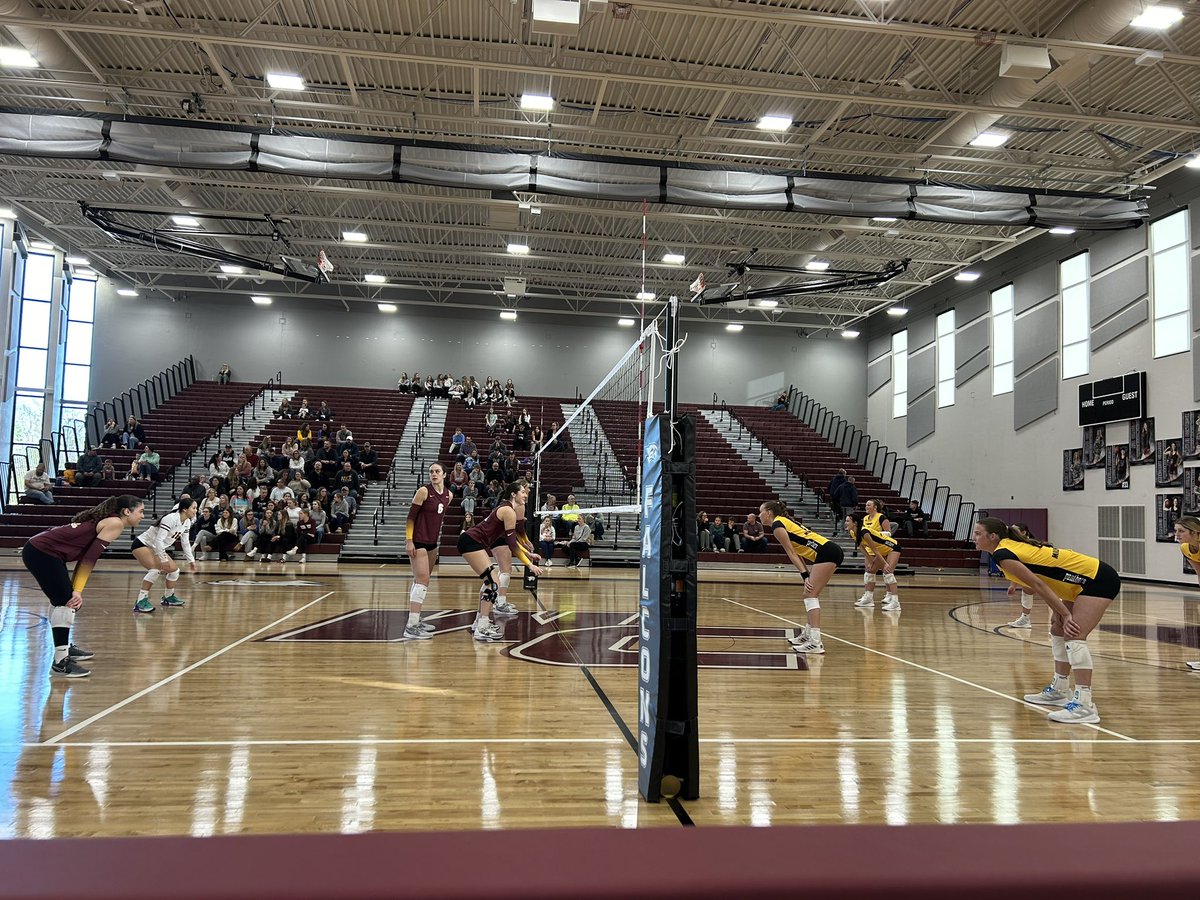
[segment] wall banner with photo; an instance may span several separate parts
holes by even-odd
[[[1106,449],[1105,484],[1106,489],[1111,490],[1115,489],[1128,490],[1130,486],[1129,447],[1126,443],[1117,445],[1109,445]]]
[[[1085,467],[1089,469],[1105,467],[1106,458],[1105,450],[1106,434],[1106,426],[1101,425],[1083,427],[1083,447]]]
[[[1182,412],[1182,432],[1181,451],[1184,459],[1200,459],[1200,409]]]
[[[1063,479],[1062,486],[1063,491],[1084,491],[1085,471],[1082,448],[1074,448],[1063,451],[1062,472]]]
[[[1153,465],[1156,457],[1154,435],[1154,417],[1137,420],[1129,422],[1129,459],[1130,465]]]
[[[1175,542],[1174,529],[1175,523],[1182,514],[1182,495],[1174,494],[1155,494],[1156,516],[1156,529],[1155,538],[1156,542]]]
[[[1179,449],[1181,442],[1180,437],[1174,439],[1156,440],[1155,487],[1178,486],[1182,484],[1183,458]]]
[[[1189,467],[1184,469],[1182,484],[1184,490],[1182,505],[1183,514],[1193,516],[1200,514],[1200,468],[1194,467]]]

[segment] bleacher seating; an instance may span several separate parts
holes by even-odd
[[[148,443],[161,456],[158,482],[169,478],[173,469],[221,425],[248,403],[262,388],[258,383],[234,383],[223,385],[210,381],[198,381],[184,389],[147,414],[142,421]],[[0,516],[0,547],[21,547],[27,539],[41,530],[68,522],[75,514],[98,503],[108,496],[125,493],[144,497],[152,485],[151,481],[123,479],[131,463],[142,451],[117,448],[101,448],[100,456],[112,462],[119,479],[102,482],[100,487],[88,488],[65,485],[52,488],[56,502],[50,505],[22,501],[7,507],[4,515]]]
[[[759,406],[730,406],[729,411],[740,421],[816,493],[828,503],[828,484],[840,468],[855,478],[860,508],[867,499],[875,499],[892,511],[906,510],[909,501],[852,458],[845,454],[804,423],[783,411],[775,411]],[[927,537],[905,537],[902,541],[904,563],[911,566],[976,569],[980,563],[978,551],[941,528],[941,522],[929,521]]]

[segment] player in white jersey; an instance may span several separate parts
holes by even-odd
[[[144,532],[133,539],[132,548],[134,557],[147,571],[134,607],[134,613],[152,613],[156,611],[148,596],[160,573],[165,573],[164,593],[160,602],[163,607],[182,607],[186,602],[176,596],[174,587],[179,577],[179,568],[170,555],[171,548],[178,537],[191,572],[198,571],[188,535],[196,513],[195,501],[188,497],[183,497],[175,509],[160,518]]]

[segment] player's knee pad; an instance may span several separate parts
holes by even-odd
[[[143,578],[144,581],[152,584],[157,581],[162,572],[158,568],[148,569]]]
[[[180,576],[180,571],[176,569],[172,571],[167,573],[165,577],[166,582],[172,584],[178,580]]]
[[[495,565],[491,565],[479,576],[481,581],[486,585],[491,586],[495,585],[494,573],[497,568]]]
[[[1073,640],[1064,642],[1069,661],[1073,669],[1091,670],[1093,666],[1093,660],[1086,640]]]
[[[820,603],[819,598],[813,597],[804,599],[804,605],[807,612],[811,612],[820,609]]]
[[[864,572],[863,581],[865,585],[874,585],[875,581],[875,574],[869,570]]]
[[[424,602],[427,592],[427,586],[425,585],[414,583],[410,590],[410,602],[420,605]]]
[[[1066,639],[1062,636],[1055,635],[1051,635],[1050,640],[1053,657],[1056,662],[1068,662],[1069,658]]]
[[[1021,604],[1024,609],[1032,609],[1034,599],[1034,595],[1026,592],[1021,592]]]
[[[897,579],[893,573],[885,573],[883,577],[884,583],[889,586],[897,584]]]
[[[53,606],[50,611],[49,620],[52,628],[61,628],[70,627],[74,618],[74,611],[65,606]]]
[[[498,583],[501,590],[506,592],[510,583],[511,575],[507,572],[501,572],[498,579]]]

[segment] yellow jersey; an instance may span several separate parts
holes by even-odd
[[[814,562],[821,547],[829,542],[827,538],[783,516],[776,516],[771,527],[776,532],[783,529],[794,550],[799,557],[807,562]]]
[[[991,556],[997,564],[1007,560],[1017,560],[1042,579],[1056,596],[1067,602],[1073,601],[1081,592],[1087,582],[1094,578],[1099,570],[1100,563],[1098,559],[1071,550],[1049,546],[1038,546],[1005,538],[1001,540]],[[1030,587],[1000,567],[1006,579],[1024,587]]]
[[[898,540],[890,536],[885,536],[880,526],[882,518],[881,514],[875,514],[871,516],[864,516],[863,525],[864,537],[868,535],[874,546],[865,540],[859,541],[857,531],[853,525],[850,530],[852,536],[865,555],[869,557],[877,555],[875,547],[886,548],[886,553],[897,552],[901,549]],[[873,520],[874,526],[868,525],[868,519]]]
[[[1187,559],[1194,562],[1200,562],[1200,545],[1197,545],[1197,548],[1195,552],[1189,552],[1189,545],[1186,541],[1180,544],[1181,554]]]

